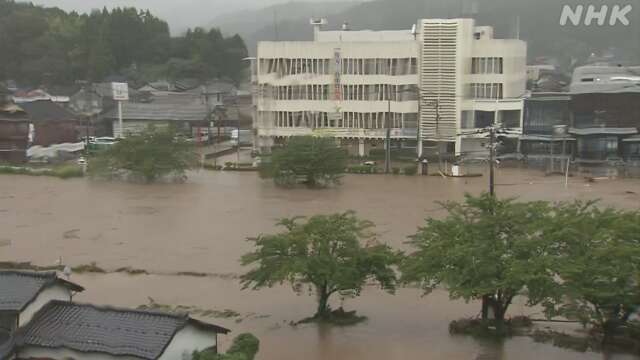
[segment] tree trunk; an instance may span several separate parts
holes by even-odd
[[[330,309],[328,303],[329,298],[329,294],[326,286],[317,286],[316,288],[318,299],[318,306],[317,311],[314,317],[317,318],[325,318],[329,315]]]
[[[488,320],[489,313],[490,295],[483,295],[482,298],[482,308],[481,312],[482,316],[482,320],[484,321]]]

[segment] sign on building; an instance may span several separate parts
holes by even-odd
[[[129,100],[129,96],[128,85],[127,83],[114,83],[116,82],[112,83],[112,89],[113,99],[117,101],[125,101]]]
[[[342,63],[341,48],[335,48],[334,51],[335,70],[334,81],[335,89],[334,91],[335,95],[334,100],[338,101],[342,101],[342,88],[341,81],[342,67]]]

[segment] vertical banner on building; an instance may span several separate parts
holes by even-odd
[[[338,101],[342,101],[341,72],[342,74],[342,63],[341,48],[335,48],[334,51],[335,70],[334,81],[335,85],[334,94],[334,100]]]

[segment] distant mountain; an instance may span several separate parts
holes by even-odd
[[[557,58],[566,68],[576,61],[584,60],[592,53],[614,53],[621,62],[640,62],[640,0],[599,0],[592,2],[598,9],[602,5],[632,5],[634,10],[629,13],[630,26],[560,26],[559,21],[563,6],[585,4],[583,0],[383,0],[376,0],[358,3],[322,3],[307,7],[293,3],[274,6],[250,13],[234,13],[218,19],[215,23],[225,33],[239,32],[245,40],[250,53],[255,53],[257,41],[275,39],[276,28],[279,40],[311,40],[312,30],[308,23],[309,16],[321,16],[329,19],[329,28],[339,28],[344,21],[349,22],[353,30],[366,29],[409,29],[419,18],[441,18],[474,17],[479,25],[490,25],[496,29],[496,37],[509,38],[519,36],[528,42],[530,60],[543,56]]]
[[[328,18],[331,23],[337,24],[338,19],[342,19],[341,14],[356,6],[362,4],[364,0],[318,2],[302,1],[298,0],[266,7],[261,9],[240,11],[220,16],[214,19],[208,26],[219,27],[225,34],[233,34],[238,33],[244,39],[251,54],[255,54],[256,47],[258,41],[277,40],[311,40],[312,30],[309,24],[310,18]]]
[[[135,7],[139,9],[148,9],[157,16],[167,21],[170,25],[172,34],[179,35],[191,27],[208,25],[212,18],[233,12],[249,9],[257,9],[288,1],[290,0],[29,0],[38,5],[59,7],[67,11],[75,11],[79,13],[86,13],[96,9],[122,7]],[[326,0],[298,0],[302,1],[328,1]]]

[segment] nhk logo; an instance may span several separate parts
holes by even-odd
[[[582,25],[587,26],[597,25],[598,26],[605,26],[603,25],[614,26],[620,24],[627,27],[630,23],[628,16],[633,10],[633,6],[629,4],[625,5],[615,5],[611,6],[605,5],[598,6],[594,5],[578,5],[574,7],[568,5],[564,5],[560,19],[560,25],[564,26],[569,25],[578,26]]]

